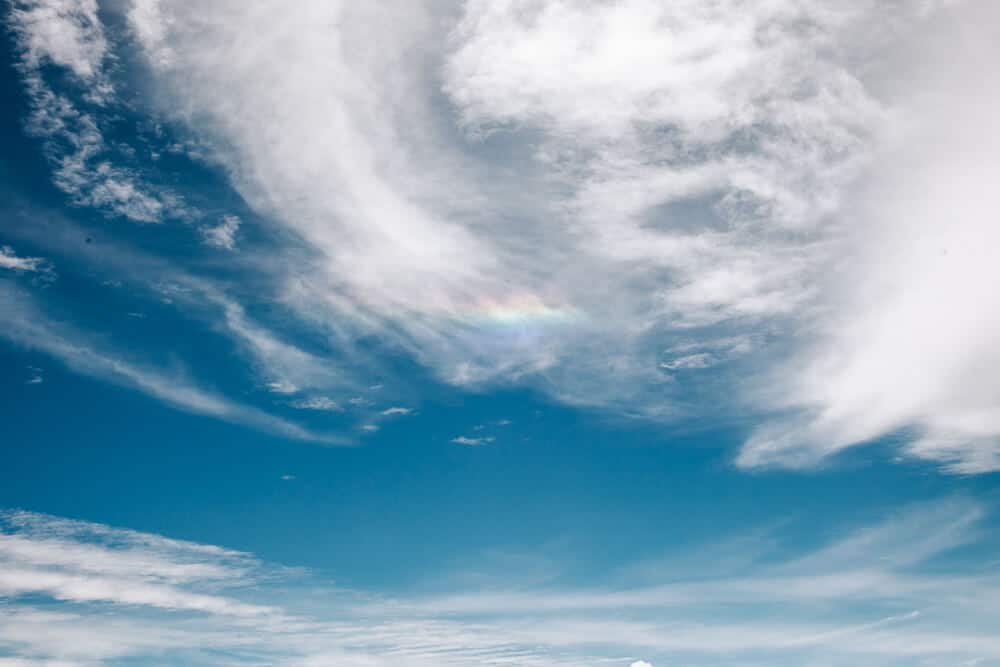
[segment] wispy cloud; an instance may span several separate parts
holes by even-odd
[[[130,362],[115,352],[104,349],[81,332],[49,319],[33,302],[31,297],[13,288],[0,284],[0,310],[8,324],[0,332],[0,336],[18,345],[41,351],[57,359],[76,372],[110,381],[139,391],[180,409],[254,427],[290,438],[334,444],[343,440],[335,436],[315,433],[253,407],[241,404],[200,388],[183,378]]]
[[[52,181],[78,205],[94,207],[141,223],[161,222],[165,216],[183,217],[189,213],[178,197],[167,189],[154,187],[145,182],[140,169],[119,164],[125,156],[106,141],[102,127],[105,109],[116,104],[114,86],[105,68],[106,61],[113,59],[96,0],[14,0],[8,17],[20,54],[20,66],[30,106],[26,127],[30,133],[43,139],[46,156],[53,167]],[[64,69],[72,75],[77,94],[56,92],[48,80],[45,66]]]
[[[188,590],[190,586],[226,580],[232,585],[241,582],[252,562],[248,557],[223,550],[122,531],[110,531],[101,527],[20,512],[2,514],[3,525],[16,533],[0,533],[0,559],[5,564],[0,579],[0,595],[8,598],[36,594],[70,602],[106,602],[239,616],[273,615],[273,609]],[[119,537],[121,542],[116,550],[88,541]]]
[[[327,411],[342,412],[343,408],[335,401],[325,396],[314,396],[294,401],[291,405],[297,409],[310,410]]]
[[[468,446],[480,446],[489,444],[495,441],[495,437],[489,436],[475,437],[459,436],[451,439],[452,443]]]
[[[283,60],[243,49],[232,34],[269,34],[276,26],[264,4],[232,20],[209,20],[174,3],[142,0],[129,16],[162,90],[215,120],[213,141],[266,215],[301,234],[320,256],[311,278],[296,294],[295,305],[388,337],[404,331],[397,341],[446,380],[466,384],[502,379],[538,381],[562,400],[664,416],[701,411],[669,375],[706,368],[724,374],[738,354],[713,354],[711,341],[774,329],[789,337],[831,298],[822,279],[839,257],[835,245],[854,218],[848,188],[868,170],[896,110],[868,79],[862,61],[884,55],[866,24],[913,35],[932,10],[931,5],[811,2],[672,4],[635,0],[614,4],[464,2],[443,48],[432,33],[440,18],[421,6],[408,7],[393,21],[389,9],[346,9],[305,2],[283,16]],[[333,24],[391,31],[399,50],[342,49],[310,30],[320,15]],[[441,68],[447,102],[461,118],[463,134],[443,136],[426,72],[408,65],[427,62]],[[488,181],[477,178],[489,156],[486,145],[505,145],[521,162]],[[708,346],[665,360],[655,349],[691,330],[701,333]],[[346,72],[350,85],[320,86]],[[510,218],[532,220],[532,228],[509,226]],[[428,54],[425,61],[400,56],[414,51]],[[395,115],[399,99],[406,99],[406,115]],[[569,256],[577,270],[561,270]]]
[[[247,274],[260,267],[286,314],[330,343],[324,355],[307,353],[258,326],[233,298],[212,299],[218,326],[231,334],[265,379],[325,395],[339,382],[338,402],[382,375],[378,355],[390,348],[457,386],[528,384],[568,403],[666,420],[782,414],[754,432],[737,460],[741,466],[809,466],[847,447],[896,433],[914,435],[902,451],[961,473],[999,467],[995,301],[984,291],[999,278],[985,248],[992,247],[990,179],[996,172],[995,92],[970,76],[995,61],[996,6],[983,0],[906,2],[779,0],[769,3],[630,0],[610,4],[520,0],[413,3],[394,7],[304,1],[282,9],[266,0],[190,5],[170,0],[128,0],[105,8],[129,33],[111,35],[93,1],[20,0],[9,15],[30,105],[28,128],[45,141],[55,181],[77,203],[145,222],[193,218],[192,208],[110,141],[105,127],[117,110],[115,61],[143,70],[153,93],[141,108],[153,125],[179,127],[198,144],[275,236],[294,239],[295,254],[239,252]],[[221,248],[235,248],[238,218],[200,227],[202,240]],[[46,68],[62,70],[71,85],[54,87]],[[259,50],[240,37],[255,34],[277,48]],[[357,35],[379,34],[378,49]]]
[[[273,393],[280,394],[293,394],[298,392],[299,388],[292,383],[285,380],[279,380],[266,383],[267,390]]]
[[[78,78],[89,81],[100,76],[108,45],[102,24],[98,17],[98,5],[96,0],[79,0],[68,2],[55,2],[47,0],[14,0],[11,12],[12,23],[21,42],[25,64],[34,71],[47,63],[69,68]]]
[[[13,249],[7,245],[0,247],[0,268],[21,272],[36,272],[48,270],[48,263],[43,258],[35,257],[21,257],[17,256]]]
[[[246,553],[27,512],[7,512],[0,516],[0,565],[0,596],[5,598],[0,625],[0,649],[17,659],[89,664],[114,658],[201,661],[197,656],[223,652],[240,664],[406,666],[522,665],[536,667],[655,664],[730,665],[850,664],[864,666],[1000,661],[1000,646],[989,620],[996,612],[1000,580],[977,565],[935,560],[945,552],[977,542],[976,524],[984,509],[968,500],[954,499],[907,508],[885,522],[863,526],[826,546],[777,562],[772,559],[743,568],[739,575],[703,576],[672,568],[662,575],[672,583],[639,584],[623,588],[566,589],[549,586],[387,598],[336,589],[308,574],[262,563]],[[950,519],[957,517],[964,522],[957,530]],[[304,605],[303,587],[312,591]]]
[[[236,245],[236,235],[241,225],[241,221],[239,217],[232,215],[225,215],[219,224],[214,226],[204,226],[200,228],[203,240],[206,245],[227,250],[234,250]]]
[[[41,368],[33,367],[29,367],[28,369],[30,372],[31,376],[26,382],[26,384],[33,385],[42,384],[44,380],[43,372]]]

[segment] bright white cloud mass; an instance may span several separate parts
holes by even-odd
[[[295,407],[330,411],[367,383],[386,381],[383,368],[361,341],[375,340],[449,383],[474,388],[515,385],[542,389],[557,400],[670,423],[695,417],[760,417],[736,461],[741,466],[808,466],[848,447],[901,433],[904,452],[965,474],[1000,469],[1000,314],[996,178],[1000,171],[1000,93],[981,75],[1000,59],[997,4],[984,0],[860,0],[684,1],[443,0],[402,3],[128,0],[16,0],[8,14],[31,107],[26,127],[43,141],[55,182],[76,204],[136,222],[193,224],[205,244],[239,253],[248,271],[258,271],[291,319],[325,340],[326,353],[302,351],[247,314],[222,285],[212,287],[223,315],[212,324],[241,342],[262,385],[318,392],[295,398]],[[281,249],[245,250],[246,221],[228,211],[210,211],[163,167],[138,162],[140,148],[109,137],[112,119],[124,109],[145,115],[148,132],[176,137],[169,150],[222,170]],[[54,68],[69,82],[66,91],[51,84]],[[5,249],[5,265],[26,267]]]
[[[309,573],[263,563],[249,554],[127,530],[21,511],[0,514],[0,593],[10,600],[0,611],[0,651],[13,653],[22,664],[96,665],[143,659],[165,664],[229,664],[382,666],[485,665],[557,666],[650,665],[636,656],[669,653],[684,665],[758,664],[881,666],[912,658],[923,664],[994,664],[1000,657],[994,624],[1000,592],[997,574],[960,575],[940,566],[948,552],[974,544],[986,508],[959,497],[908,508],[873,525],[858,527],[829,544],[780,562],[764,559],[733,571],[711,574],[665,562],[644,569],[646,576],[616,588],[572,589],[551,586],[388,598],[335,587]],[[830,619],[828,609],[834,603],[854,609],[848,618]],[[728,617],[737,609],[752,609],[755,623],[737,622]],[[65,603],[55,611],[47,603],[53,599]],[[704,550],[735,548],[708,544]]]
[[[1000,665],[995,473],[1000,471],[1000,96],[1000,2],[988,0],[10,0],[0,6],[6,95],[0,123],[0,357],[3,361],[0,504],[94,519],[98,524],[21,510],[0,510],[0,666],[261,665],[364,667],[940,667]],[[152,534],[173,533],[239,550]]]

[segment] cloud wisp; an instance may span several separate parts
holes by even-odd
[[[823,659],[866,666],[948,663],[992,664],[1000,659],[1000,647],[987,620],[995,614],[1000,579],[977,568],[926,568],[940,556],[977,541],[976,526],[986,509],[962,498],[909,507],[884,522],[867,525],[809,553],[710,576],[669,566],[660,575],[671,582],[638,581],[621,588],[485,590],[388,599],[330,587],[306,573],[265,564],[246,553],[16,510],[0,514],[0,597],[5,599],[0,626],[0,648],[18,659],[85,665],[120,659],[177,659],[202,665],[221,656],[242,664],[315,665],[524,665],[535,667],[653,664],[756,664],[795,665]]]
[[[0,268],[16,272],[43,273],[50,272],[51,268],[48,262],[42,258],[38,257],[24,257],[18,256],[12,248],[8,246],[2,246],[0,249]]]
[[[248,405],[244,405],[201,388],[180,376],[137,364],[87,338],[83,333],[47,317],[30,296],[16,288],[0,283],[0,311],[7,323],[0,335],[11,343],[48,354],[78,373],[102,379],[134,389],[179,409],[253,427],[289,438],[329,444],[346,444],[345,438],[317,433]]]

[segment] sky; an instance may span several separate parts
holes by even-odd
[[[370,4],[331,0],[0,0],[0,666],[277,665],[291,667],[1000,667],[1000,261],[1000,89],[991,74],[1000,60],[1000,6],[990,0],[422,0]]]

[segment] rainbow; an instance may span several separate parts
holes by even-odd
[[[466,318],[472,323],[480,326],[489,325],[504,327],[519,327],[535,325],[553,325],[566,324],[580,319],[581,315],[576,309],[569,307],[555,307],[546,303],[534,294],[525,294],[511,297],[503,300],[491,299],[480,299]]]

